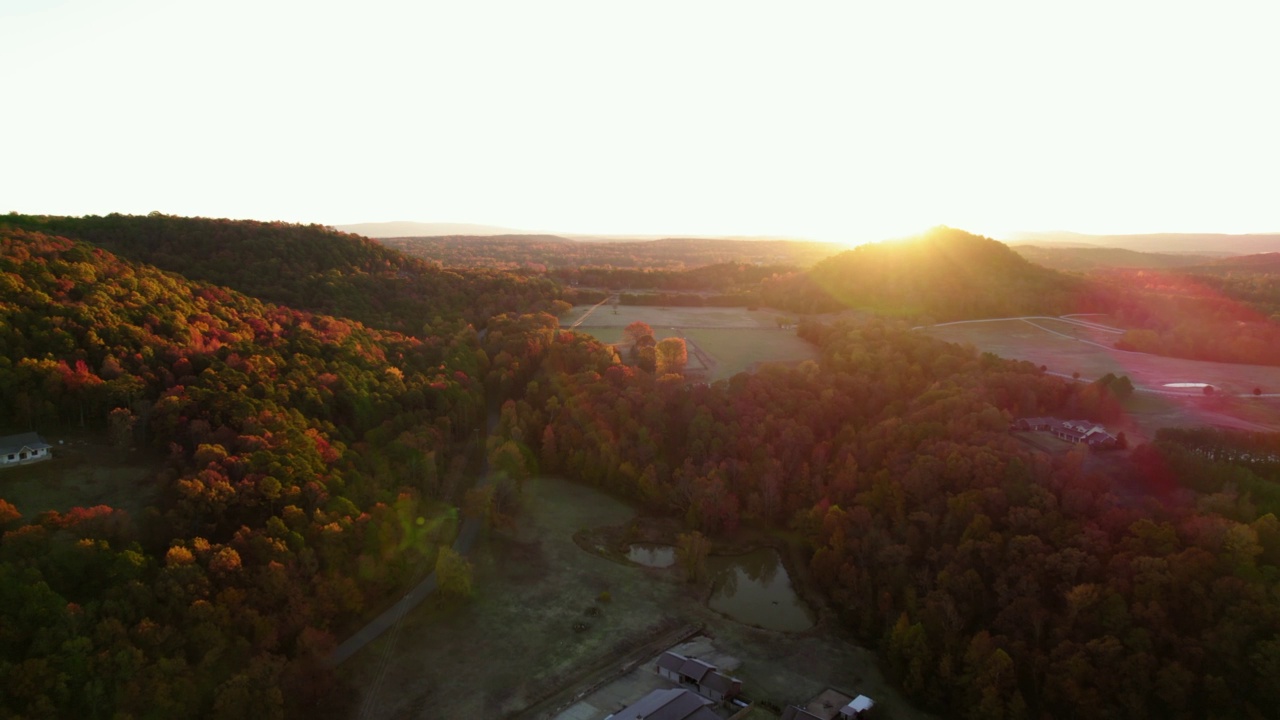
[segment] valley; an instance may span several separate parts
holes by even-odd
[[[667,270],[580,268],[570,286],[537,268],[453,270],[324,228],[158,215],[68,218],[13,215],[0,224],[0,433],[35,431],[54,441],[54,458],[0,471],[0,602],[6,615],[0,712],[22,716],[92,715],[99,706],[125,716],[601,718],[629,701],[621,673],[682,642],[705,643],[738,660],[752,719],[770,720],[829,689],[867,694],[892,717],[950,716],[962,705],[1011,717],[1103,715],[1119,702],[1155,714],[1223,706],[1246,717],[1277,699],[1264,677],[1279,619],[1270,600],[1280,556],[1277,367],[1206,360],[1270,356],[1266,282],[1228,277],[1218,286],[1144,273],[1136,286],[1036,267],[996,241],[947,228],[789,268],[735,263]],[[1017,418],[1083,418],[1127,435],[1127,449],[1091,451],[1044,433],[1010,433]],[[689,240],[684,258],[721,250]]]

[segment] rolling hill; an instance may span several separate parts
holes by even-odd
[[[764,304],[798,312],[826,312],[853,307],[938,321],[974,318],[1069,312],[1079,309],[1076,304],[1084,282],[1029,262],[1002,243],[955,229],[940,227],[917,237],[864,245],[822,261],[808,271],[766,281],[761,292]]]
[[[377,327],[418,334],[435,317],[459,319],[481,328],[490,316],[512,311],[530,312],[548,309],[559,294],[555,284],[546,279],[486,269],[446,270],[357,235],[337,232],[323,226],[159,215],[137,216],[118,215],[73,217],[0,215],[0,225],[86,240],[118,255],[199,280],[226,286],[264,300],[320,313],[350,318]]]
[[[434,562],[440,543],[451,541],[453,512],[446,473],[459,473],[484,411],[481,351],[464,336],[436,349],[425,340],[273,304],[113,255],[94,244],[0,225],[0,434],[31,429],[50,435],[94,433],[112,438],[117,451],[152,462],[158,502],[139,518],[110,506],[24,512],[0,500],[0,717],[283,717],[286,704],[295,716],[315,717],[318,706],[338,717],[349,694],[323,662],[336,632]],[[412,530],[414,518],[434,518],[426,530]]]

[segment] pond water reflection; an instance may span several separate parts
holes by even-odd
[[[813,614],[806,604],[797,596],[777,551],[767,548],[736,556],[713,556],[708,558],[707,567],[714,583],[709,604],[711,608],[743,623],[780,631],[802,631],[814,626]]]

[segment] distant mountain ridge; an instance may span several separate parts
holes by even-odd
[[[455,236],[482,236],[535,234],[524,230],[477,224],[463,223],[426,223],[410,221],[390,221],[385,222],[361,223],[331,226],[336,230],[372,238]]]
[[[1010,233],[1003,239],[1010,243],[1031,243],[1042,245],[1090,246],[1153,253],[1198,253],[1218,255],[1246,255],[1280,251],[1280,233],[1242,234],[1198,233],[1165,233],[1097,235],[1060,231]]]
[[[1092,246],[1060,245],[1010,245],[1014,252],[1026,259],[1039,265],[1056,270],[1079,272],[1120,268],[1129,269],[1161,269],[1189,267],[1205,263],[1211,259],[1207,256],[1198,254],[1149,253],[1123,249]]]

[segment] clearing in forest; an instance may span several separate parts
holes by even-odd
[[[140,518],[144,509],[154,501],[157,487],[153,477],[160,464],[142,450],[120,450],[94,433],[77,432],[73,433],[44,433],[44,439],[52,444],[52,460],[0,469],[0,497],[13,504],[24,517],[31,518],[43,512],[53,510],[65,512],[73,507],[89,507],[104,505],[126,510],[133,518]]]
[[[689,370],[695,373],[703,370],[708,381],[730,378],[740,372],[749,371],[762,362],[796,362],[819,359],[817,348],[796,336],[794,327],[780,328],[778,318],[785,318],[794,323],[795,316],[768,308],[749,310],[743,307],[697,307],[619,306],[615,308],[606,304],[587,315],[576,331],[590,334],[603,342],[615,344],[621,341],[623,327],[635,321],[644,321],[654,328],[656,339],[684,337],[689,347]],[[578,306],[561,321],[564,327],[570,326],[590,310],[592,306]]]

